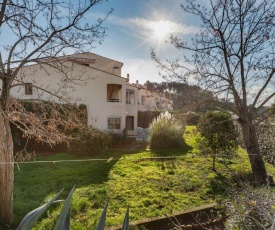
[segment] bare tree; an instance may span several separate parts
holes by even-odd
[[[84,16],[92,10],[96,5],[101,4],[105,0],[81,0],[77,1],[37,0],[32,1],[26,0],[3,0],[0,4],[0,36],[1,41],[0,62],[1,96],[0,94],[0,207],[0,224],[11,224],[13,209],[13,192],[14,180],[13,169],[14,165],[13,154],[13,144],[10,126],[10,121],[17,122],[26,135],[36,136],[38,140],[45,141],[51,144],[63,141],[66,137],[59,132],[56,128],[62,126],[62,131],[66,130],[66,124],[60,122],[67,120],[67,125],[71,125],[78,119],[58,119],[54,110],[47,110],[47,114],[40,113],[41,117],[37,118],[33,112],[29,113],[17,102],[11,97],[11,88],[24,84],[24,78],[18,79],[19,71],[30,63],[42,63],[41,68],[48,64],[66,74],[62,67],[62,62],[57,57],[68,52],[73,52],[87,51],[93,48],[94,42],[101,42],[104,37],[105,29],[102,24],[105,19],[90,17],[88,21]],[[39,90],[46,91],[54,96],[54,92],[39,87]],[[111,12],[106,12],[106,17]],[[45,59],[50,61],[45,63]],[[59,114],[65,114],[64,111]],[[62,100],[59,94],[59,99]]]
[[[153,52],[152,57],[160,63],[163,68],[167,67],[173,70],[173,75],[186,79],[197,76],[199,81],[205,88],[212,89],[216,95],[223,95],[226,99],[226,95],[235,105],[227,108],[239,117],[238,121],[241,125],[245,144],[254,176],[255,183],[260,184],[266,183],[267,177],[266,169],[259,150],[259,146],[255,128],[255,124],[268,116],[268,110],[263,109],[272,99],[275,95],[274,89],[275,63],[275,23],[275,1],[271,0],[258,1],[256,0],[210,0],[208,6],[204,7],[195,1],[190,0],[186,0],[186,4],[181,6],[183,10],[201,19],[202,27],[199,33],[189,43],[174,36],[171,36],[170,42],[185,54],[181,63],[177,62],[173,63],[161,63]],[[185,76],[177,76],[177,68],[184,68],[185,72]],[[182,62],[189,64],[183,67]]]
[[[266,186],[258,188],[253,187],[249,184],[241,183],[239,189],[229,189],[230,198],[225,202],[226,212],[228,217],[226,221],[226,229],[244,229],[244,230],[254,229],[275,230],[275,212],[274,208],[275,196],[273,190],[270,186]]]

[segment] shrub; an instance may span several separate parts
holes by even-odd
[[[176,148],[180,147],[183,143],[182,137],[183,131],[183,127],[174,118],[170,113],[166,112],[162,113],[158,116],[158,117],[154,119],[150,126],[149,145],[151,149],[159,149]]]
[[[197,129],[200,133],[202,137],[198,139],[199,150],[200,149],[202,153],[207,155],[211,155],[213,159],[213,169],[215,172],[215,161],[217,157],[224,157],[229,158],[235,155],[236,151],[238,147],[238,134],[230,114],[225,112],[208,112],[203,115],[199,121]]]
[[[257,124],[256,128],[258,141],[260,154],[261,154],[264,159],[271,164],[275,165],[275,126],[274,124],[270,124],[269,121],[265,121],[258,124]],[[240,145],[244,147],[245,146],[242,131],[239,124],[239,133]]]
[[[123,143],[127,140],[127,130],[125,129],[124,128],[122,133],[120,133],[109,131],[108,133],[111,139],[111,146],[114,146],[118,144]]]
[[[70,147],[70,151],[77,154],[84,155],[90,155],[99,154],[106,150],[111,144],[112,140],[111,135],[107,132],[105,132],[95,128],[90,128],[86,127],[88,128],[78,131],[75,136],[75,140],[71,142]]]
[[[189,112],[191,113],[187,114],[186,119],[186,125],[197,125],[201,116],[200,114],[193,112]]]
[[[259,147],[260,152],[264,159],[268,161],[270,163],[274,165],[275,165],[275,126],[266,122],[267,123],[262,123],[258,125],[257,130],[258,139]]]
[[[226,224],[227,229],[242,229],[246,230],[253,229],[274,229],[275,223],[275,214],[274,209],[275,197],[274,188],[268,186],[257,188],[245,184],[238,190],[231,190],[229,199],[225,202],[226,212],[228,218]]]

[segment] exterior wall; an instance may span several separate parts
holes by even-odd
[[[68,56],[68,57],[93,59],[95,60],[93,64],[89,64],[89,66],[97,69],[103,71],[119,76],[121,76],[121,69],[123,65],[123,63],[113,60],[91,53],[85,53],[81,54],[76,54]],[[117,67],[117,68],[115,71],[114,68]]]
[[[126,79],[91,67],[69,62],[66,63],[67,70],[63,73],[47,65],[34,65],[22,68],[17,80],[23,79],[25,83],[31,83],[40,88],[46,88],[47,92],[44,92],[39,89],[33,88],[33,95],[25,95],[25,87],[23,86],[13,87],[11,94],[17,98],[31,100],[31,99],[50,100],[57,102],[61,102],[58,98],[51,95],[51,93],[59,95],[61,97],[66,98],[71,102],[78,104],[82,103],[87,105],[88,115],[88,125],[90,125],[103,130],[108,130],[108,118],[111,117],[120,118],[121,122],[120,131],[125,128],[126,111],[125,110],[125,98],[126,84]],[[117,84],[122,86],[121,93],[121,102],[107,102],[107,84]],[[114,62],[107,59],[105,61],[105,66],[111,66]],[[97,62],[104,66],[104,61],[102,60]],[[71,81],[65,78],[74,79]],[[112,130],[116,132],[120,130]],[[107,71],[112,70],[111,68]]]
[[[133,131],[127,130],[128,135],[135,135],[137,134],[137,130],[138,116],[138,88],[130,85],[128,84],[126,84],[126,90],[133,90],[135,93],[135,97],[134,104],[126,104],[126,116],[133,116],[134,118],[134,127],[135,127]]]
[[[128,135],[137,135],[138,111],[145,111],[168,110],[173,109],[171,101],[159,94],[150,92],[139,85],[132,85],[128,83],[126,78],[121,77],[121,69],[124,64],[92,53],[84,53],[61,57],[56,60],[48,59],[44,59],[42,63],[23,67],[19,73],[17,79],[14,83],[16,86],[12,88],[11,93],[14,97],[27,100],[48,100],[61,103],[64,103],[64,99],[71,103],[87,105],[88,117],[87,124],[102,130],[109,130],[117,132],[121,132],[126,126],[126,121],[133,119],[133,129],[128,130]],[[109,93],[107,87],[108,84],[121,85],[121,92],[120,100],[108,100],[110,93],[114,91],[109,86]],[[108,118],[120,118],[120,129],[110,129],[111,125],[108,128]],[[133,103],[126,104],[126,90],[133,90],[135,99]],[[29,83],[33,84],[32,91],[32,95],[25,95],[25,83]],[[142,101],[142,96],[146,97],[143,105]]]

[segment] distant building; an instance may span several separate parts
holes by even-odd
[[[84,104],[87,106],[88,118],[87,123],[91,126],[103,130],[112,130],[120,133],[125,127],[128,131],[128,135],[136,135],[138,123],[138,111],[173,110],[173,102],[162,95],[148,91],[145,87],[139,84],[130,84],[129,74],[126,79],[120,75],[123,63],[91,53],[82,53],[78,54],[64,56],[53,59],[41,59],[38,63],[23,67],[19,73],[17,79],[18,86],[12,88],[11,94],[17,98],[25,100],[51,100],[57,102],[61,101],[52,95],[56,94],[77,104]]]

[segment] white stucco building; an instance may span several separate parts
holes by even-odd
[[[122,131],[125,127],[130,135],[136,135],[138,119],[138,111],[165,110],[172,110],[172,101],[158,94],[152,93],[138,83],[134,84],[129,84],[129,75],[125,78],[121,76],[121,70],[123,63],[113,60],[91,53],[83,53],[60,57],[53,59],[43,59],[38,63],[23,67],[20,72],[15,83],[18,86],[13,87],[11,93],[17,98],[28,100],[51,100],[59,102],[61,98],[77,104],[86,104],[88,113],[88,125],[104,130]],[[58,95],[59,97],[53,96]]]

